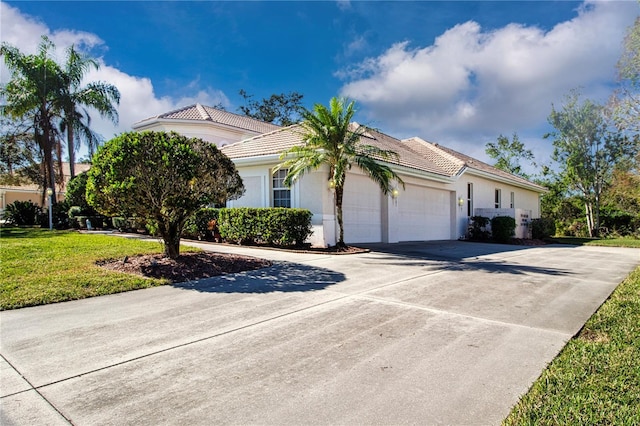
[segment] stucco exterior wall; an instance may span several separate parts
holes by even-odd
[[[137,127],[133,129],[139,132],[146,131],[165,131],[167,132],[174,131],[187,137],[192,137],[199,138],[206,141],[214,143],[219,147],[255,136],[259,133],[256,133],[241,129],[237,129],[230,127],[224,127],[210,123],[201,123],[175,122],[165,123],[158,121]]]

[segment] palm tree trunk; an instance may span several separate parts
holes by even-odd
[[[338,247],[346,247],[344,240],[343,214],[343,210],[342,208],[343,204],[343,200],[344,188],[341,186],[335,186],[335,198],[336,214],[339,230],[339,237],[338,241],[336,245]]]
[[[67,126],[67,144],[69,161],[70,179],[73,179],[75,176],[75,158],[74,135],[73,128],[69,123]]]

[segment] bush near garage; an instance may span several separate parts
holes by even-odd
[[[468,231],[469,239],[475,241],[488,241],[491,235],[491,233],[487,230],[490,220],[488,217],[480,216],[471,216],[470,219]]]
[[[228,208],[220,210],[217,224],[222,238],[229,242],[241,244],[263,244],[279,246],[302,246],[307,238],[312,234],[311,220],[312,214],[309,210],[290,208]]]
[[[220,209],[214,208],[203,208],[199,210],[186,221],[183,231],[183,237],[200,240],[214,240],[214,225],[213,221],[217,222]]]
[[[545,218],[541,218],[533,219],[531,223],[532,237],[534,239],[540,239],[540,240],[554,236],[556,232],[556,226],[555,221],[551,218]]]
[[[508,243],[515,234],[516,222],[514,218],[506,216],[497,216],[491,219],[491,232],[493,240],[499,243]]]

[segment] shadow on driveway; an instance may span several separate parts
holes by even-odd
[[[391,244],[369,244],[363,245],[378,253],[382,253],[383,257],[378,257],[371,265],[396,265],[443,268],[452,271],[481,271],[490,273],[521,274],[545,274],[557,276],[574,274],[568,270],[534,265],[526,263],[516,263],[498,259],[486,259],[481,256],[521,252],[526,250],[551,248],[556,249],[566,247],[560,246],[526,246],[455,241],[431,241]]]
[[[173,287],[189,290],[212,293],[255,293],[288,292],[314,291],[323,289],[331,285],[344,281],[346,277],[344,274],[324,268],[315,267],[296,263],[282,262],[274,262],[273,266],[257,270],[208,278],[184,283],[174,284]]]

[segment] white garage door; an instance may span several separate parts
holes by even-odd
[[[372,242],[378,242],[382,241],[381,210],[382,199],[379,187],[367,177],[356,175],[348,175],[345,184],[345,191],[343,199],[343,217],[345,237],[346,244]]]
[[[451,238],[451,203],[450,192],[431,188],[427,188],[414,185],[407,185],[405,191],[401,191],[397,201],[399,217],[398,224],[398,240],[403,241],[447,240]]]

